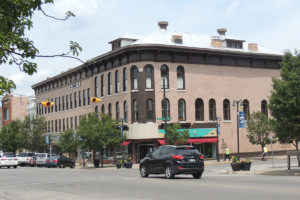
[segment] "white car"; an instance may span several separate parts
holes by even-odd
[[[56,154],[44,153],[40,153],[37,157],[36,161],[36,165],[39,167],[41,167],[45,165],[47,159],[48,159],[52,156],[56,156]]]
[[[17,156],[19,165],[22,166],[30,165],[29,164],[29,160],[30,162],[31,157],[35,155],[35,153],[23,152],[21,153]]]
[[[17,168],[18,164],[18,160],[14,153],[8,152],[6,153],[0,153],[0,169],[1,167],[5,167],[9,168],[12,167]]]

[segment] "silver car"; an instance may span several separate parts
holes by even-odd
[[[6,153],[0,153],[0,169],[1,167],[5,167],[9,168],[12,167],[17,168],[18,164],[18,160],[14,153],[8,152]]]
[[[47,159],[50,160],[48,159],[52,156],[56,156],[56,154],[44,153],[42,153],[38,155],[36,161],[36,165],[39,167],[41,167],[45,165]]]

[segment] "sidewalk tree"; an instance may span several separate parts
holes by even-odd
[[[177,123],[167,126],[167,134],[168,144],[173,145],[179,145],[186,144],[189,138],[189,130],[187,129],[182,129],[181,125],[178,123]]]
[[[13,120],[7,125],[3,127],[2,128],[0,131],[0,149],[5,152],[13,152],[15,153],[18,149],[22,148],[21,145],[21,134],[20,129],[21,131],[22,122],[19,120]]]
[[[34,46],[34,42],[29,39],[26,35],[33,26],[32,16],[37,12],[41,12],[45,16],[57,20],[65,21],[70,17],[76,17],[72,12],[68,11],[65,18],[61,19],[46,14],[42,7],[47,4],[53,4],[54,0],[0,0],[0,19],[1,23],[0,28],[0,65],[8,63],[10,65],[15,65],[19,67],[20,71],[24,72],[29,75],[31,75],[37,71],[37,63],[32,61],[37,57],[67,57],[76,59],[82,61],[74,56],[78,56],[78,52],[82,50],[78,43],[71,41],[70,44],[70,48],[69,52],[55,55],[40,55],[38,49]],[[11,93],[16,87],[13,81],[1,76],[0,77],[0,96],[5,93]]]
[[[78,130],[77,132],[80,138],[81,147],[87,149],[92,149],[99,152],[103,156],[104,147],[109,148],[120,146],[121,140],[121,135],[118,121],[112,119],[109,115],[101,113],[90,113],[86,116],[82,116],[80,121],[80,125],[78,126]]]
[[[41,151],[43,148],[45,144],[45,135],[47,131],[47,122],[46,122],[44,117],[40,116],[36,116],[35,118],[31,118],[28,116],[26,116],[24,121],[22,123],[21,132],[23,136],[24,142],[23,148],[25,148],[31,151],[36,152]]]
[[[261,112],[253,112],[249,117],[247,120],[247,128],[248,132],[247,137],[249,138],[249,142],[254,145],[261,145],[262,152],[266,144],[271,144],[271,140],[269,136],[272,130],[269,118],[264,114]],[[272,142],[274,143],[277,141],[274,139],[272,139]]]
[[[280,78],[272,78],[273,85],[273,89],[269,101],[268,107],[273,117],[272,122],[272,127],[280,143],[291,143],[295,146],[296,150],[299,150],[300,132],[300,54],[296,51],[294,56],[291,52],[286,52],[281,63]]]
[[[73,129],[68,129],[60,135],[59,140],[58,146],[61,148],[62,152],[69,153],[67,154],[71,155],[71,153],[76,153],[77,148],[79,140],[78,134],[73,131]]]

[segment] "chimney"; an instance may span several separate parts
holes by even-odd
[[[166,21],[162,21],[158,22],[158,24],[161,30],[162,29],[167,30],[168,22]]]
[[[225,34],[227,31],[227,29],[225,28],[219,28],[221,29],[217,29],[217,31],[219,34],[219,36],[225,36]]]
[[[248,50],[251,51],[257,52],[258,51],[258,47],[256,43],[249,43],[248,46]]]
[[[70,70],[72,70],[72,68],[68,68],[68,72]]]
[[[217,48],[221,48],[222,46],[222,42],[220,37],[218,36],[212,36],[211,39],[211,47]]]

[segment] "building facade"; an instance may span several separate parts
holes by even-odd
[[[260,147],[251,145],[246,136],[247,132],[245,128],[239,129],[239,139],[237,143],[237,110],[232,108],[232,102],[240,99],[246,116],[255,111],[261,111],[268,115],[267,103],[272,87],[272,77],[279,77],[279,64],[283,55],[246,41],[226,36],[226,29],[217,29],[218,35],[209,36],[171,31],[167,30],[168,22],[159,22],[159,30],[145,36],[124,36],[111,42],[112,51],[92,59],[94,62],[82,65],[40,82],[32,86],[36,93],[37,114],[45,116],[51,133],[58,138],[60,133],[70,128],[77,130],[81,116],[91,112],[100,112],[109,114],[114,119],[124,119],[125,123],[128,128],[125,132],[128,140],[126,143],[129,155],[137,162],[147,154],[160,145],[164,145],[164,123],[160,118],[164,117],[164,111],[170,119],[167,124],[180,123],[183,129],[189,129],[190,136],[189,143],[196,146],[207,158],[215,158],[217,144],[221,155],[224,148],[228,146],[232,153],[236,153],[238,142],[242,153],[261,152]],[[47,99],[55,103],[52,108],[45,108],[39,103]],[[278,151],[290,149],[291,145],[283,145],[275,144],[274,149]],[[217,142],[216,126],[217,118],[221,118],[219,142]],[[102,103],[91,103],[91,97],[98,97],[102,99]],[[163,105],[164,91],[166,95],[166,110]]]
[[[28,104],[26,109],[27,113],[27,117],[28,116],[32,119],[36,117],[37,112],[36,111],[37,107],[36,109],[36,98],[34,97],[29,97],[28,100]]]

